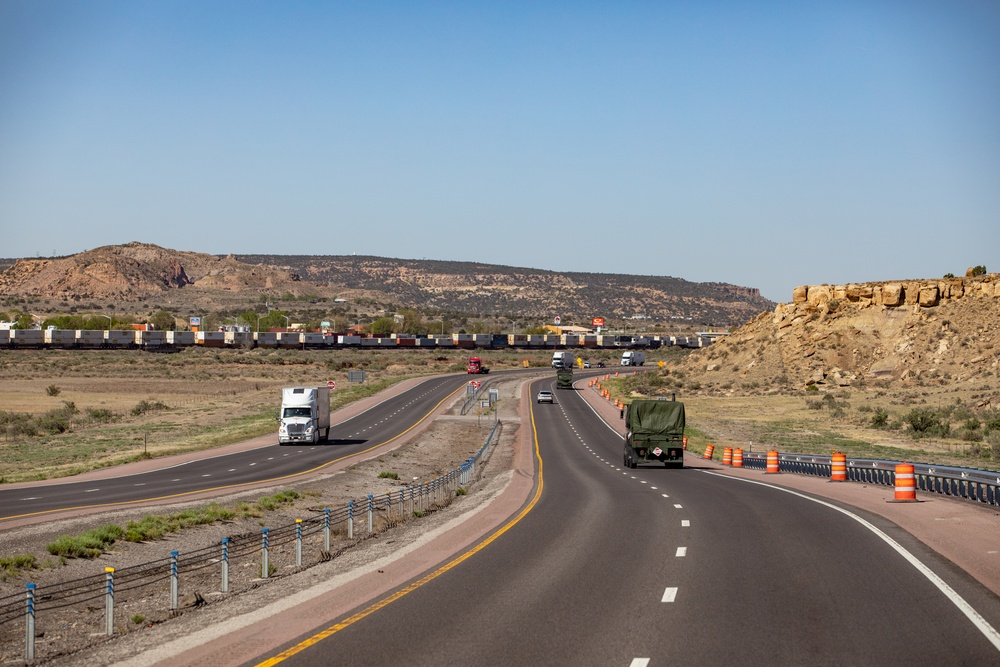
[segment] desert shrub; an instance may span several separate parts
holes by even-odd
[[[99,409],[89,408],[87,411],[87,416],[91,421],[101,423],[108,423],[114,420],[114,414],[109,409]]]
[[[131,409],[131,416],[140,416],[150,412],[165,410],[169,409],[167,405],[160,401],[151,401],[141,400],[136,406]]]
[[[818,399],[806,399],[806,408],[813,410],[821,410],[824,406],[823,401]]]
[[[915,436],[919,437],[928,436],[937,436],[944,437],[948,435],[950,431],[950,427],[948,423],[942,420],[934,410],[926,408],[914,408],[903,417],[904,422],[908,424]]]
[[[54,384],[50,384],[52,385],[47,386],[45,391],[47,395],[52,397],[57,396],[61,393],[61,388]]]
[[[805,389],[808,392],[818,392],[819,388],[814,384],[808,384]]]
[[[871,419],[870,426],[876,429],[884,429],[888,427],[889,419],[889,413],[883,408],[877,406],[874,410],[874,414]]]
[[[873,412],[874,408],[870,405],[866,404],[863,404],[857,408],[857,411],[862,413],[866,413]]]
[[[967,442],[980,442],[984,439],[982,433],[978,430],[971,430],[963,428],[957,434],[960,439]]]
[[[962,427],[963,430],[972,431],[977,431],[980,429],[981,423],[977,418],[973,417],[965,421]]]
[[[95,558],[101,555],[107,547],[123,536],[124,531],[120,526],[109,524],[99,528],[87,531],[80,536],[62,536],[47,545],[47,549],[51,554],[70,558]]]

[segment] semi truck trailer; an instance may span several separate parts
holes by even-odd
[[[683,441],[685,425],[685,410],[683,402],[662,400],[642,399],[625,406],[626,433],[624,441],[624,465],[629,468],[636,468],[639,463],[661,462],[667,467],[683,467]]]
[[[329,440],[330,422],[330,389],[326,386],[320,387],[297,387],[283,388],[281,407],[277,418],[279,422],[278,437],[279,445],[298,443],[308,443],[315,444],[321,440]]]

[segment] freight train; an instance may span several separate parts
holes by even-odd
[[[433,349],[578,349],[657,348],[661,346],[706,347],[713,341],[709,337],[579,335],[573,334],[474,334],[460,333],[422,336],[401,334],[385,337],[293,331],[197,331],[14,329],[0,331],[0,349],[138,349],[150,351],[175,351],[192,347],[243,349]]]

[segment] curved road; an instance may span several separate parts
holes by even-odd
[[[646,666],[686,664],[955,664],[1000,664],[1000,599],[887,520],[766,484],[714,474],[691,459],[682,471],[649,466],[630,471],[621,467],[621,440],[576,392],[556,391],[556,405],[531,405],[538,455],[536,491],[515,524],[488,539],[488,546],[444,564],[437,577],[420,576],[402,588],[393,601],[360,608],[285,645],[263,664],[313,665],[456,664],[509,665],[549,664]],[[550,388],[553,381],[544,379],[531,389]]]
[[[273,445],[220,455],[207,452],[203,457],[180,464],[125,476],[54,484],[20,485],[16,488],[0,488],[0,528],[3,521],[56,512],[130,503],[141,503],[268,482],[277,482],[311,473],[395,440],[428,418],[446,399],[466,385],[468,379],[464,374],[431,378],[389,400],[385,400],[362,413],[332,426],[329,442],[312,445],[277,445],[275,433]]]

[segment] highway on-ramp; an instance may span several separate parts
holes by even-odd
[[[622,468],[622,440],[575,391],[556,391],[556,404],[531,405],[537,452],[535,490],[509,521],[467,551],[418,576],[391,593],[335,619],[316,620],[316,628],[261,657],[263,664],[312,665],[458,664],[483,665],[617,665],[639,667],[663,665],[768,664],[797,665],[1000,664],[1000,602],[994,594],[890,522],[875,516],[755,480],[735,479],[699,467],[693,458],[682,471],[660,467]],[[546,379],[533,388],[553,388]]]

